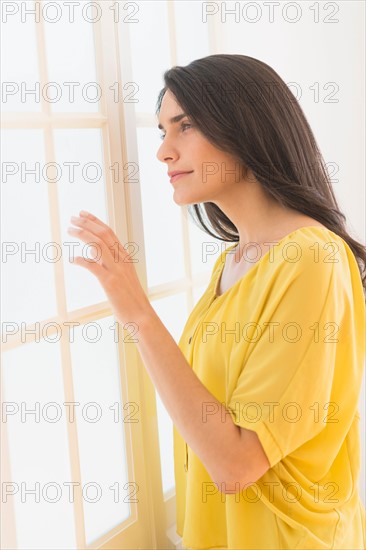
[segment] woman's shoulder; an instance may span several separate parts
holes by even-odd
[[[278,241],[276,245],[278,249],[280,257],[290,264],[299,268],[314,266],[327,268],[339,264],[342,268],[349,263],[350,254],[354,257],[352,252],[347,243],[338,235],[324,226],[314,226],[301,227],[294,230]]]
[[[247,278],[243,280],[243,291],[249,283],[251,293],[255,292],[261,295],[265,294],[282,296],[295,294],[296,299],[310,297],[319,299],[330,292],[335,296],[337,292],[349,294],[353,286],[353,292],[358,292],[358,287],[362,286],[361,278],[356,258],[346,242],[338,235],[325,227],[315,226],[308,226],[295,229],[276,242],[272,248],[257,262],[257,267],[251,269]]]
[[[267,282],[272,292],[281,294],[286,289],[292,288],[290,293],[299,298],[323,301],[326,296],[338,302],[352,302],[364,305],[364,295],[360,271],[355,255],[346,241],[336,233],[324,227],[314,226],[308,226],[296,230],[282,239],[274,256],[273,264],[263,265],[263,273],[266,278],[266,268],[269,268]]]

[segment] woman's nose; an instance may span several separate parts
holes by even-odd
[[[178,153],[176,149],[173,145],[173,144],[168,142],[166,137],[165,137],[163,142],[158,149],[157,153],[156,154],[157,159],[162,162],[165,162],[169,160],[174,160],[178,157]]]

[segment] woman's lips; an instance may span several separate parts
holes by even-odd
[[[174,183],[177,179],[187,175],[193,172],[187,172],[183,173],[177,174],[171,177],[170,180],[171,183]]]

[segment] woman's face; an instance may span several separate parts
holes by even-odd
[[[167,172],[181,171],[190,172],[172,179],[171,184],[174,189],[174,201],[179,205],[207,202],[214,202],[228,196],[231,187],[238,184],[243,177],[240,163],[232,156],[218,149],[206,139],[199,129],[193,126],[188,116],[182,117],[179,121],[171,122],[171,118],[181,115],[183,111],[171,91],[167,90],[163,97],[159,117],[159,123],[162,127],[161,131],[164,137],[156,155],[159,161],[166,163]]]

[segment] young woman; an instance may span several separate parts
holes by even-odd
[[[358,403],[365,361],[365,327],[366,247],[348,235],[344,216],[338,207],[319,149],[299,104],[276,72],[263,62],[247,56],[223,54],[198,59],[184,67],[176,66],[164,73],[165,84],[158,97],[157,112],[163,140],[156,156],[166,164],[177,205],[188,205],[192,217],[210,235],[232,244],[217,258],[208,287],[189,316],[178,345],[156,315],[120,242],[120,262],[115,262],[116,234],[95,216],[85,213],[71,220],[82,230],[77,235],[86,242],[98,242],[102,258],[94,263],[78,257],[76,263],[90,270],[100,281],[120,322],[135,321],[139,326],[139,353],[173,421],[177,516],[177,529],[186,548],[270,549],[365,549],[365,509],[359,497],[360,443]]]

